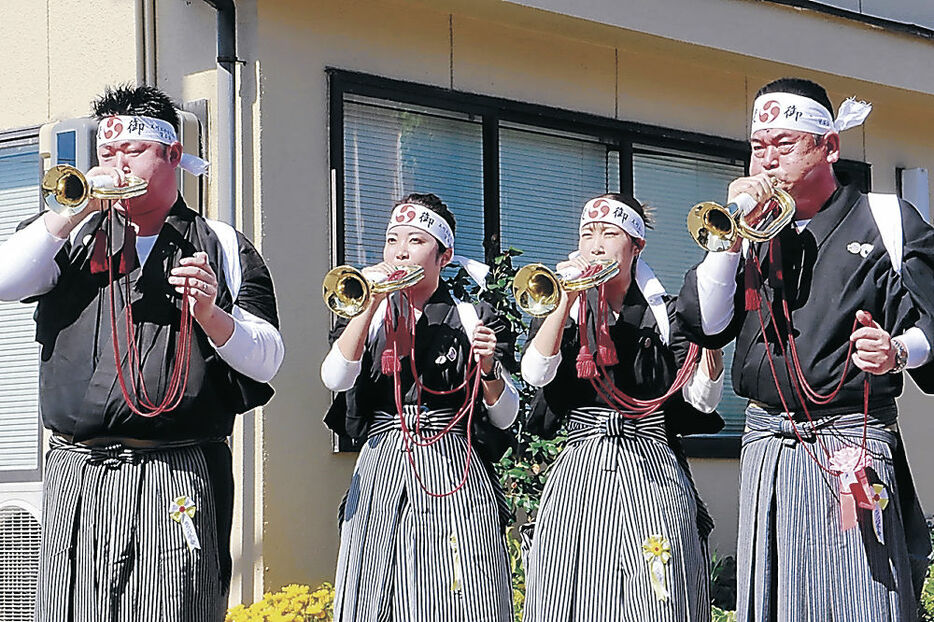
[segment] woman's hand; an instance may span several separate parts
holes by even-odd
[[[497,341],[496,335],[493,330],[485,326],[480,322],[476,327],[473,334],[472,339],[475,360],[479,362],[483,374],[490,373],[494,365],[494,358]]]

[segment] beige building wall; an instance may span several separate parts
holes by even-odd
[[[0,128],[7,129],[37,125],[53,119],[61,119],[88,114],[88,104],[104,84],[136,79],[135,34],[135,3],[118,0],[90,0],[81,4],[62,0],[37,1],[17,0],[3,5],[0,15],[0,57],[4,58],[0,82],[3,95],[0,99]],[[96,15],[107,15],[108,28],[103,30]],[[112,50],[104,57],[100,50]]]
[[[828,87],[835,104],[852,93],[873,101],[875,109],[866,127],[844,134],[844,157],[871,162],[875,189],[894,191],[896,167],[927,167],[934,161],[934,130],[921,123],[934,104],[930,62],[908,72],[902,65],[931,53],[933,44],[915,37],[874,31],[860,24],[742,0],[665,1],[637,0],[574,3],[477,0],[243,0],[238,3],[238,154],[237,222],[261,248],[274,276],[287,355],[274,384],[278,394],[268,406],[239,420],[233,440],[238,491],[233,542],[235,571],[231,600],[250,602],[264,591],[293,582],[316,583],[332,579],[338,540],[336,512],[356,456],[332,454],[330,436],[320,421],[331,397],[318,379],[318,367],[327,350],[326,334],[330,319],[319,297],[320,280],[331,261],[331,173],[328,160],[328,99],[325,69],[331,67],[735,139],[747,136],[748,114],[756,88],[770,79],[791,74],[814,78]],[[14,11],[4,5],[0,28],[0,54],[9,70],[0,73],[0,130],[39,124],[46,120],[86,114],[88,102],[105,84],[148,76],[180,101],[209,100],[208,157],[216,160],[215,13],[200,0],[94,0],[77,5],[66,0],[13,0]],[[693,460],[697,484],[718,522],[712,545],[723,554],[734,551],[738,470],[735,460]],[[923,446],[934,434],[934,424],[925,416],[933,403],[911,386],[902,400],[909,456],[917,476],[934,468],[934,455]],[[774,53],[763,53],[751,33],[766,18],[788,26]],[[927,512],[934,512],[934,484],[917,477]],[[713,24],[709,14],[732,8],[732,22]],[[208,186],[208,213],[216,213],[215,178]],[[862,45],[854,59],[837,51],[855,41]],[[106,31],[92,14],[116,17]],[[136,20],[154,14],[145,27]]]
[[[286,203],[304,200],[305,190],[284,183],[290,176],[303,175],[318,207],[311,220],[270,222],[266,230],[272,254],[302,247],[302,266],[319,266],[328,262],[327,167],[326,67],[355,70],[393,78],[738,139],[746,137],[749,111],[756,88],[770,79],[790,74],[805,75],[826,84],[835,103],[854,93],[873,100],[877,110],[893,107],[885,124],[872,117],[868,129],[850,131],[844,138],[844,157],[872,162],[875,187],[894,191],[895,166],[925,166],[934,156],[930,141],[923,140],[903,115],[934,103],[932,96],[885,87],[865,81],[647,36],[616,28],[490,2],[451,3],[446,12],[439,3],[343,2],[338,5],[280,2],[259,2],[259,49],[264,120],[292,118],[299,110],[304,130],[264,122],[264,189],[274,190]],[[308,521],[305,532],[268,531],[264,540],[269,586],[291,581],[298,574],[327,578],[337,543],[334,510],[349,478],[353,457],[328,455],[328,438],[320,433],[319,421],[329,395],[315,380],[316,366],[326,352],[325,327],[329,318],[322,307],[296,299],[283,313],[291,351],[300,349],[308,366],[284,369],[278,380],[281,393],[307,406],[293,410],[280,398],[269,407],[267,485],[296,470],[314,473],[301,492],[290,488],[286,499],[277,502],[271,489],[266,512],[270,525],[312,506],[326,513],[326,521]],[[737,462],[730,460],[694,460],[696,479],[718,522],[712,544],[723,553],[735,550]],[[811,25],[822,46],[809,51],[816,57],[836,44],[826,36],[840,24]],[[304,269],[287,285],[288,274],[276,274],[280,288],[307,287]],[[272,419],[289,418],[292,423],[273,429]],[[934,511],[934,489],[925,489],[921,486]],[[916,472],[926,452],[914,451]],[[886,40],[884,48],[899,49],[900,42]],[[912,50],[918,44],[911,39],[903,44]],[[282,442],[283,453],[271,451]]]

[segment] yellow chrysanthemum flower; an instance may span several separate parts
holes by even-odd
[[[669,540],[663,536],[658,534],[654,534],[647,537],[642,544],[644,558],[649,562],[654,558],[660,559],[662,563],[666,563],[670,560],[671,554],[671,549]]]

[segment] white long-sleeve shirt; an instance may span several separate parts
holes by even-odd
[[[42,217],[26,226],[0,245],[0,301],[17,301],[47,293],[54,288],[60,275],[60,269],[54,258],[68,240],[54,236],[48,230]],[[234,331],[226,343],[221,346],[211,343],[221,358],[233,369],[260,382],[269,382],[278,370],[284,356],[284,345],[279,331],[272,324],[235,305],[237,292],[231,291],[235,304],[231,313],[234,323]],[[137,237],[137,250],[141,265],[145,263],[157,236]],[[232,255],[238,250],[222,244],[225,267],[239,265],[239,260]],[[80,225],[73,230],[74,237],[80,229]],[[228,286],[232,279],[227,278]]]
[[[706,413],[713,412],[719,403],[722,395],[724,373],[721,373],[716,380],[711,380],[699,368],[682,388],[682,395],[687,403],[699,410]],[[523,356],[521,362],[521,371],[523,379],[532,386],[542,387],[553,381],[556,376],[562,357],[560,350],[552,356],[546,356],[540,353],[532,343]]]
[[[322,381],[329,390],[336,392],[346,391],[352,388],[361,370],[361,360],[350,361],[345,358],[335,342],[322,364],[320,371]],[[484,398],[484,403],[490,420],[495,426],[501,429],[508,429],[515,421],[519,407],[519,396],[518,391],[507,374],[503,372],[502,378],[505,384],[503,391],[495,403],[489,405]]]
[[[733,304],[736,287],[736,276],[742,252],[710,252],[696,269],[697,286],[702,328],[705,334],[714,335],[724,330],[733,318]],[[922,366],[931,359],[931,347],[922,330],[916,327],[912,327],[896,337],[907,349],[907,368],[912,369]],[[807,221],[798,221],[799,228],[803,228]]]

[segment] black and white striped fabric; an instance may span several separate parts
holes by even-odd
[[[526,556],[526,598],[523,622],[666,621],[709,621],[710,613],[707,543],[698,530],[696,494],[688,472],[682,466],[667,441],[663,412],[640,419],[624,419],[610,409],[590,407],[572,410],[568,421],[569,442],[552,468],[543,494],[531,546]],[[671,558],[665,567],[668,600],[659,600],[653,591],[642,545],[648,536],[659,534],[670,542]]]
[[[341,541],[337,569],[334,621],[347,622],[402,622],[429,620],[452,622],[509,622],[513,621],[511,579],[504,537],[504,497],[495,475],[468,445],[463,425],[429,447],[412,446],[411,456],[416,468],[409,463],[398,416],[378,411],[359,456],[349,490],[340,512]],[[403,409],[407,426],[428,436],[441,430],[454,414],[449,410],[429,412],[407,404]],[[465,486],[453,494],[438,498],[425,493],[422,486],[435,493],[450,491],[461,481],[468,449],[472,455]]]
[[[204,446],[196,445],[148,450],[132,450],[120,447],[90,448],[69,444],[54,435],[47,458],[43,495],[43,533],[36,620],[42,622],[137,622],[141,621],[210,622],[224,620],[229,582],[218,543],[218,529],[214,493]],[[170,516],[173,499],[185,495],[195,502],[194,526],[201,549],[190,550],[181,525]],[[229,455],[226,444],[214,443],[222,448]]]
[[[761,622],[904,622],[918,619],[902,516],[904,512],[897,489],[894,457],[898,444],[898,435],[890,428],[896,417],[895,403],[871,413],[866,443],[872,466],[866,470],[871,484],[884,484],[888,494],[888,506],[882,511],[885,545],[877,542],[869,511],[859,509],[859,527],[842,531],[838,478],[819,467],[798,440],[789,418],[749,404],[746,415],[747,431],[743,438],[738,545],[737,620]],[[818,435],[829,452],[862,443],[863,413],[830,416],[795,425],[813,455],[827,468],[829,461],[815,441]]]

